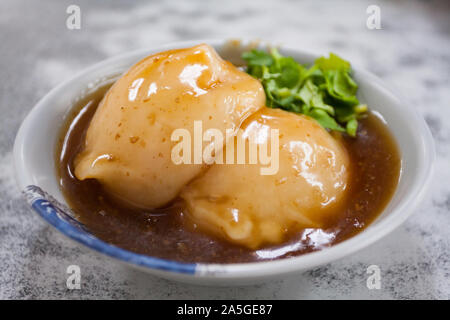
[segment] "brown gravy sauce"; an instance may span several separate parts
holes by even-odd
[[[122,248],[138,253],[182,262],[225,263],[250,262],[277,259],[299,255],[333,245],[351,237],[359,232],[372,222],[385,207],[395,191],[399,177],[401,164],[398,148],[386,125],[373,112],[360,121],[357,138],[344,137],[344,143],[349,153],[353,168],[348,197],[337,217],[329,221],[327,229],[306,229],[292,236],[286,243],[253,251],[221,240],[185,227],[184,216],[180,203],[176,201],[168,208],[149,211],[126,208],[112,201],[104,192],[100,184],[95,180],[78,181],[73,174],[73,161],[78,152],[82,149],[85,133],[99,103],[111,85],[107,85],[88,95],[74,106],[74,110],[61,130],[59,145],[56,152],[56,160],[61,189],[69,205],[78,219],[98,238]]]

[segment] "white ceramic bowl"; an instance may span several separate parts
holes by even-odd
[[[33,209],[47,221],[67,236],[90,248],[117,260],[130,264],[150,273],[167,278],[201,284],[221,284],[225,285],[255,283],[303,271],[341,258],[364,248],[386,235],[400,225],[413,211],[423,198],[426,188],[431,176],[434,157],[434,144],[429,130],[425,122],[415,111],[413,106],[405,104],[384,85],[382,81],[370,73],[354,68],[354,75],[359,86],[358,96],[361,101],[368,104],[371,109],[382,115],[395,137],[401,150],[402,168],[399,184],[393,198],[380,216],[362,232],[349,239],[329,248],[297,257],[275,261],[237,264],[186,264],[142,255],[127,251],[101,241],[94,236],[72,217],[59,188],[55,166],[55,152],[60,128],[75,102],[100,84],[116,78],[132,65],[147,55],[169,49],[186,47],[200,43],[196,41],[179,43],[129,53],[99,63],[85,70],[53,89],[33,108],[24,121],[17,135],[14,147],[14,158],[17,181]],[[206,41],[214,47],[224,58],[234,60],[239,56],[242,49],[237,46],[230,48],[225,40]],[[281,53],[292,56],[301,63],[312,63],[317,56],[302,51],[281,47]],[[243,40],[242,46],[249,44]]]

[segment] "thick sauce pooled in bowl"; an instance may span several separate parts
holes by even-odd
[[[288,239],[281,244],[264,246],[254,249],[229,242],[213,235],[197,231],[189,221],[182,199],[176,198],[161,209],[143,209],[133,208],[115,199],[94,179],[78,180],[74,173],[74,160],[83,149],[87,130],[100,102],[109,88],[105,86],[87,96],[74,107],[72,116],[68,120],[61,132],[60,143],[57,152],[57,165],[62,191],[69,205],[78,219],[97,237],[107,242],[131,251],[152,256],[183,262],[230,263],[270,260],[299,255],[324,248],[340,242],[356,234],[369,225],[386,206],[396,189],[400,171],[400,158],[397,146],[386,126],[375,114],[371,113],[364,119],[359,120],[358,132],[355,139],[343,134],[340,139],[348,154],[350,174],[345,197],[335,211],[320,227],[309,228],[290,234]]]

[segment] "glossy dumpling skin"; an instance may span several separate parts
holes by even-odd
[[[254,249],[265,245],[281,243],[288,234],[306,228],[314,228],[321,227],[327,219],[338,211],[339,205],[345,197],[349,176],[349,159],[344,147],[314,120],[302,115],[298,115],[278,109],[264,108],[245,121],[242,136],[257,143],[264,143],[270,136],[267,131],[272,128],[279,129],[279,169],[275,175],[261,175],[260,164],[238,164],[214,165],[202,176],[195,180],[182,191],[181,197],[185,200],[190,223],[201,230],[222,238],[228,241]]]
[[[265,105],[265,96],[262,86],[258,81],[220,58],[213,48],[203,44],[191,48],[167,51],[149,56],[131,67],[109,90],[100,104],[88,128],[83,151],[75,159],[75,174],[78,179],[97,179],[112,196],[132,206],[149,209],[164,206],[177,196],[182,187],[206,169],[205,164],[186,164],[176,165],[171,158],[171,150],[177,142],[171,141],[171,134],[176,129],[182,128],[187,129],[193,137],[193,124],[196,119],[202,121],[203,130],[214,128],[221,130],[225,134],[225,129],[237,129],[247,117]]]

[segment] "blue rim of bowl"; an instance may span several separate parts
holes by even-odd
[[[144,267],[173,272],[189,274],[195,274],[197,265],[193,263],[182,263],[149,256],[132,252],[115,246],[105,242],[97,238],[88,232],[84,225],[72,217],[66,207],[49,195],[39,187],[34,185],[30,185],[25,188],[23,192],[32,208],[45,220],[65,235],[99,252],[121,260],[128,263]]]

